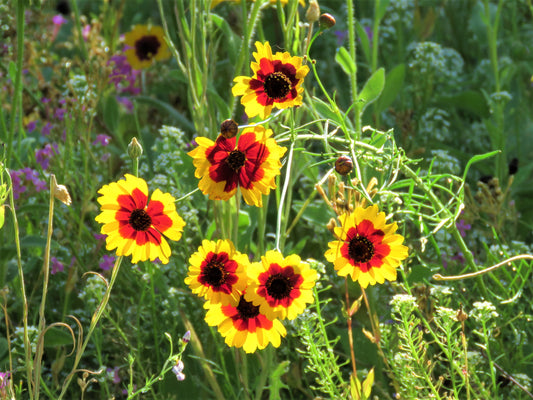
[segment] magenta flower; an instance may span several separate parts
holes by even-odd
[[[63,272],[64,270],[64,265],[55,257],[51,257],[51,266],[50,273],[53,275],[59,272]]]
[[[110,270],[114,266],[115,260],[115,256],[104,254],[102,258],[104,260],[99,263],[99,267],[104,271],[106,271]]]
[[[48,136],[50,133],[53,127],[51,123],[47,122],[43,128],[42,127],[41,134],[44,136]]]
[[[98,144],[104,147],[105,147],[109,144],[111,137],[107,135],[103,134],[98,134],[96,138],[92,143],[94,145],[98,145]]]
[[[54,154],[58,154],[58,148],[57,144],[50,145],[48,142],[43,149],[37,150],[35,151],[36,160],[41,166],[43,170],[47,170],[51,159]]]

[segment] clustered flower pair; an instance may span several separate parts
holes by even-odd
[[[205,319],[208,325],[217,327],[228,346],[241,347],[248,353],[265,348],[270,342],[275,347],[279,347],[282,337],[286,336],[286,331],[280,320],[287,319],[291,320],[304,311],[307,304],[313,302],[313,290],[318,274],[306,263],[302,262],[298,255],[291,255],[285,258],[280,252],[273,250],[269,251],[262,257],[260,262],[250,262],[247,256],[235,250],[233,243],[228,240],[209,241],[204,240],[198,251],[189,258],[190,265],[188,275],[185,282],[195,294],[207,300],[204,307],[208,310]]]
[[[283,256],[279,251],[268,251],[259,262],[250,262],[247,256],[238,252],[229,240],[205,241],[190,258],[188,275],[185,282],[195,294],[206,299],[206,322],[211,326],[216,326],[228,345],[242,348],[247,352],[263,349],[270,343],[277,348],[286,331],[280,320],[293,319],[313,300],[312,290],[318,274],[297,255]],[[238,135],[238,129],[223,129],[215,141],[202,137],[195,138],[198,147],[188,153],[192,157],[201,191],[214,200],[228,200],[240,190],[247,204],[262,207],[262,196],[276,188],[275,179],[280,173],[281,159],[287,150],[276,143],[272,130],[258,125],[246,128]],[[95,220],[104,224],[100,232],[106,234],[107,250],[115,250],[118,256],[132,256],[132,262],[158,259],[163,263],[168,263],[171,252],[167,239],[180,240],[185,223],[176,211],[173,197],[156,189],[149,200],[147,184],[144,180],[127,174],[123,180],[106,185],[99,190],[102,213]],[[385,215],[376,204],[368,207],[358,207],[352,212],[339,215],[340,226],[334,229],[336,240],[330,243],[325,255],[340,276],[349,276],[363,287],[396,279],[396,269],[407,256],[407,247],[403,245],[403,237],[396,233],[397,223],[386,224]],[[308,71],[301,58],[278,52],[273,55],[269,43],[256,43],[255,62],[252,62],[253,77],[235,77],[234,95],[242,95],[242,102],[249,117],[259,116],[264,119],[270,115],[273,107],[282,109],[302,104],[303,79]]]

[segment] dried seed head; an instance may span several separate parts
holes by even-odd
[[[220,133],[224,138],[228,139],[232,138],[236,136],[238,131],[238,125],[235,121],[231,119],[227,119],[221,123],[220,129]]]
[[[353,169],[353,163],[350,157],[346,156],[341,156],[336,160],[335,165],[335,169],[337,173],[344,176],[350,173]]]

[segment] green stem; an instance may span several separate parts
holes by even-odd
[[[21,294],[23,313],[23,339],[25,352],[26,376],[27,376],[28,392],[31,400],[33,399],[33,388],[32,377],[33,363],[31,355],[31,345],[28,334],[28,306],[25,288],[25,282],[21,259],[21,251],[18,220],[14,203],[14,197],[12,180],[8,169],[6,167],[6,174],[8,182],[8,187],[10,188],[9,195],[10,206],[13,217],[13,221],[17,259],[18,272],[20,280]]]
[[[25,26],[24,15],[24,0],[17,0],[17,13],[16,17],[17,25],[17,54],[15,83],[11,109],[10,127],[7,148],[6,166],[9,167],[12,153],[14,136],[17,122],[19,126],[19,137],[22,131],[22,113],[23,113],[21,100],[22,88],[22,76],[24,53],[24,30]],[[18,137],[18,152],[20,155],[21,143],[21,138]]]
[[[93,332],[100,319],[104,312],[109,300],[111,292],[115,283],[123,257],[119,256],[116,260],[112,271],[110,281],[107,287],[101,302],[92,317],[88,333],[81,347],[77,353],[74,362],[74,364],[71,371],[65,380],[60,394],[57,400],[61,400],[65,394],[72,379],[77,371],[77,367],[86,348]]]
[[[47,236],[44,258],[43,269],[43,289],[41,303],[39,313],[38,338],[39,338],[34,362],[34,396],[35,400],[39,400],[40,388],[40,383],[41,365],[44,348],[44,332],[46,323],[45,318],[45,310],[49,279],[50,250],[51,246],[51,239],[53,232],[53,220],[54,210],[55,192],[57,185],[56,179],[54,174],[51,174],[50,179],[50,190],[49,213]]]
[[[355,67],[350,73],[350,79],[352,99],[352,104],[354,105],[355,119],[355,140],[359,140],[361,133],[361,111],[357,99],[358,95],[357,86],[357,67],[356,50],[355,29],[353,0],[347,0],[347,9],[348,23],[347,21],[349,44],[349,49],[350,57]]]

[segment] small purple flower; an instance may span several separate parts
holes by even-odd
[[[121,382],[120,375],[119,377],[119,372],[120,368],[118,367],[114,367],[113,369],[109,368],[108,367],[106,371],[111,378],[112,376],[112,382],[115,384],[117,384]]]
[[[41,166],[43,170],[47,170],[51,159],[54,154],[58,154],[58,147],[56,143],[52,145],[48,142],[43,149],[37,150],[35,151],[36,160]]]
[[[173,366],[172,371],[175,374],[178,381],[182,381],[185,379],[185,375],[182,372],[184,368],[184,362],[183,364],[182,360],[179,360],[175,366]]]
[[[34,131],[35,130],[37,121],[30,121],[27,125],[26,127],[27,133],[30,133]]]
[[[102,162],[105,162],[110,158],[111,154],[109,153],[104,153],[100,158]]]
[[[183,335],[182,340],[184,343],[188,343],[189,342],[191,338],[191,334],[190,330],[187,330],[185,334]]]
[[[52,257],[51,260],[51,267],[50,272],[53,276],[54,275],[59,272],[63,272],[64,270],[64,266],[56,257]]]
[[[37,178],[36,178],[33,180],[32,181],[35,187],[36,192],[40,192],[46,190],[48,186],[46,182]]]
[[[109,81],[114,84],[118,93],[127,93],[132,95],[136,95],[140,93],[140,88],[135,85],[140,71],[134,70],[128,62],[126,55],[116,55],[111,57],[108,65],[113,64],[114,66],[113,70],[109,76]]]
[[[115,260],[115,256],[105,254],[102,258],[103,261],[99,263],[99,267],[104,271],[107,271],[114,267]]]
[[[0,389],[3,389],[7,387],[9,382],[10,374],[10,372],[0,372]]]
[[[44,126],[41,131],[41,134],[44,136],[48,136],[50,133],[53,127],[51,123],[47,122]]]
[[[50,102],[51,100],[49,98],[43,97],[42,99],[41,97],[41,102],[44,104],[46,104]]]
[[[462,237],[466,237],[466,232],[472,228],[471,224],[467,224],[464,220],[458,220],[456,224],[456,226],[460,233]]]
[[[128,113],[132,113],[134,109],[134,105],[132,101],[128,97],[116,96],[116,100],[125,107],[128,112]]]
[[[82,36],[85,42],[86,41],[89,39],[89,38],[91,30],[91,25],[88,24],[84,26],[82,30]]]
[[[62,108],[58,108],[57,110],[56,108],[54,115],[57,119],[61,121],[64,120],[64,117],[67,111],[66,109]]]
[[[101,146],[105,147],[109,144],[111,137],[107,135],[103,134],[98,134],[96,138],[92,143],[94,145],[100,144]]]
[[[93,236],[96,240],[105,240],[107,236],[108,235],[98,233],[94,233]]]
[[[25,174],[20,170],[10,170],[10,176],[12,181],[13,189],[13,193],[14,199],[19,199],[21,193],[24,193],[27,189],[27,188],[24,184],[22,176]]]
[[[346,39],[348,36],[348,31],[346,30],[335,30],[334,33],[336,35],[337,41],[337,47],[341,47],[344,43]]]
[[[60,26],[66,23],[68,21],[60,14],[56,15],[52,18],[53,25]]]

